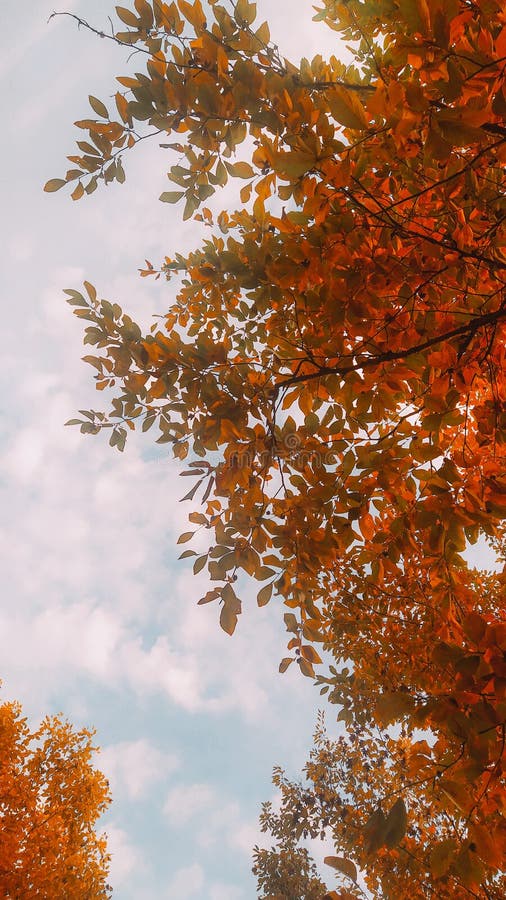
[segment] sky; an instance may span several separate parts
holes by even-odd
[[[29,0],[20,16],[20,0],[0,0],[0,110],[3,132],[0,241],[4,340],[1,358],[2,404],[0,451],[0,576],[2,580],[0,619],[2,699],[18,699],[33,725],[47,713],[64,713],[77,727],[94,726],[102,752],[96,762],[110,780],[115,801],[103,822],[113,857],[111,875],[115,900],[249,900],[257,894],[250,871],[252,845],[265,842],[257,825],[261,802],[273,797],[270,775],[276,763],[296,777],[307,757],[319,701],[318,691],[292,667],[283,677],[276,672],[286,644],[279,604],[257,609],[252,588],[243,590],[244,612],[232,639],[218,628],[216,605],[195,605],[207,585],[204,575],[193,577],[190,564],[178,561],[177,536],[186,529],[190,507],[177,502],[187,489],[166,449],[156,447],[147,435],[132,435],[123,456],[110,448],[105,438],[84,436],[63,424],[80,409],[100,408],[89,367],[82,362],[82,327],[64,301],[63,288],[79,288],[85,278],[145,325],[171,303],[171,284],[138,278],[145,258],[156,261],[199,244],[198,226],[181,221],[182,210],[156,201],[167,185],[166,168],[175,161],[157,146],[140,148],[128,160],[126,185],[103,186],[90,197],[73,204],[67,191],[45,195],[41,187],[50,178],[63,176],[77,135],[71,123],[89,115],[88,93],[106,100],[115,92],[114,76],[125,71],[126,51],[81,30],[68,18],[49,19],[55,0]],[[312,21],[312,4],[306,0],[260,0],[259,22],[268,17],[273,38],[289,58],[339,52],[336,35]],[[61,0],[63,7],[105,30],[114,5],[107,0]],[[237,204],[233,193],[223,193],[223,208]]]

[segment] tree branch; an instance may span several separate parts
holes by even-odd
[[[353,371],[378,366],[388,362],[407,358],[441,343],[445,342],[461,335],[468,335],[473,336],[480,328],[506,317],[505,303],[503,302],[497,311],[477,317],[464,325],[444,333],[433,337],[422,343],[406,349],[397,351],[387,351],[376,356],[369,356],[350,365],[344,366],[322,366],[314,373],[295,375],[276,384],[273,389],[275,397],[278,392],[295,384],[309,381],[329,375],[338,375],[345,376]]]

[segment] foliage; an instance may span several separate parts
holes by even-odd
[[[179,459],[194,455],[184,474],[196,478],[184,500],[202,499],[179,543],[187,543],[199,528],[210,531],[209,553],[184,552],[216,584],[199,602],[219,601],[221,627],[232,634],[242,607],[234,586],[241,571],[261,582],[259,606],[276,596],[285,605],[289,655],[280,663],[282,672],[294,662],[311,678],[322,659],[315,644],[332,653],[335,665],[318,680],[347,727],[351,744],[333,746],[325,772],[345,765],[344,791],[354,814],[332,837],[352,855],[380,896],[500,897],[506,849],[505,793],[506,665],[505,575],[472,571],[462,555],[469,543],[489,540],[504,565],[505,459],[506,207],[504,197],[506,146],[506,13],[500,0],[386,0],[382,3],[325,0],[314,16],[353,44],[355,65],[319,56],[296,65],[281,56],[249,0],[169,3],[135,0],[135,9],[116,8],[127,29],[110,36],[146,58],[146,71],[120,77],[113,116],[94,96],[89,100],[96,117],[76,123],[87,134],[65,177],[47,182],[47,191],[72,183],[74,200],[94,191],[99,181],[124,180],[123,155],[148,136],[173,135],[165,146],[180,156],[168,173],[175,189],[161,194],[162,202],[182,202],[184,215],[206,225],[210,236],[192,254],[168,256],[158,268],[148,261],[141,275],[174,279],[176,296],[163,321],[146,333],[86,281],[86,292],[66,291],[77,315],[88,321],[85,342],[97,350],[85,359],[97,369],[97,388],[113,390],[110,413],[87,411],[77,422],[85,434],[111,429],[110,443],[123,450],[128,430],[157,428],[159,444],[169,444]],[[241,209],[214,215],[204,202],[234,177],[241,180]]]
[[[111,896],[107,878],[109,863],[105,837],[96,835],[94,828],[97,819],[109,804],[109,788],[104,776],[92,766],[92,733],[86,730],[75,732],[68,723],[57,717],[46,718],[37,730],[31,731],[19,705],[14,703],[3,703],[0,707],[0,892],[2,897],[23,898],[60,898],[64,900],[97,900]]]
[[[276,847],[270,852],[260,851],[256,866],[257,874],[270,885],[275,885],[272,875],[283,860],[291,860],[299,850],[297,842],[303,838],[332,844],[334,850],[324,860],[338,875],[338,891],[329,897],[348,898],[401,898],[434,896],[443,900],[456,898],[485,897],[499,900],[506,894],[506,878],[501,868],[504,851],[504,831],[500,839],[480,823],[480,816],[468,815],[473,805],[473,795],[457,767],[461,745],[457,740],[448,748],[446,768],[438,772],[434,763],[430,734],[415,734],[404,727],[396,734],[373,724],[351,727],[346,735],[330,741],[320,718],[303,783],[290,782],[281,769],[276,769],[273,779],[282,796],[280,812],[275,812],[270,803],[264,804],[260,820],[262,829],[275,837]]]
[[[286,842],[278,841],[278,846],[270,850],[254,848],[254,856],[255,862],[252,873],[257,876],[259,896],[263,900],[312,900],[322,900],[327,892],[325,886],[319,878],[315,864],[311,860],[306,848],[297,846],[291,835],[284,835]]]

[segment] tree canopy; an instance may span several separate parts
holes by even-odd
[[[95,834],[96,821],[108,806],[110,800],[108,784],[104,776],[92,766],[93,734],[87,730],[77,731],[59,717],[47,717],[36,730],[31,730],[17,703],[2,703],[0,707],[0,894],[7,898],[54,898],[58,900],[104,900],[111,895],[107,880],[109,862],[105,837]]]
[[[155,430],[157,443],[170,445],[194,481],[183,499],[200,503],[179,543],[190,542],[197,529],[209,531],[209,552],[184,551],[196,573],[206,568],[213,585],[199,603],[217,602],[221,627],[232,634],[241,610],[236,581],[242,572],[259,582],[258,605],[274,600],[282,605],[290,642],[281,670],[294,663],[310,678],[322,661],[318,646],[332,654],[333,666],[316,678],[349,734],[335,744],[318,733],[306,790],[281,780],[287,811],[297,802],[297,815],[264,819],[282,841],[330,829],[345,887],[331,897],[359,897],[354,875],[360,870],[376,897],[504,897],[506,766],[505,463],[506,206],[504,196],[506,149],[506,13],[500,0],[323,0],[314,17],[348,42],[355,56],[349,66],[335,56],[292,62],[283,57],[249,0],[169,3],[135,0],[133,8],[115,7],[122,26],[108,37],[136,51],[143,70],[120,78],[111,113],[102,100],[89,96],[95,117],[76,122],[83,134],[65,177],[47,182],[48,192],[71,184],[74,201],[94,192],[99,182],[125,181],[123,162],[140,141],[159,140],[173,154],[167,175],[173,186],[160,197],[208,227],[208,238],[188,256],[175,252],[141,270],[143,277],[165,277],[174,284],[172,303],[147,334],[113,301],[102,300],[93,286],[65,291],[77,315],[87,321],[85,343],[96,349],[86,359],[96,370],[96,386],[112,399],[108,408],[74,420],[85,434],[109,430],[111,445],[123,450],[129,429]],[[500,562],[497,572],[476,571],[465,559],[468,546],[487,540]],[[238,178],[238,209],[215,213],[205,204],[217,190]]]

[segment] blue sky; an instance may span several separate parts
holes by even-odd
[[[76,204],[65,193],[43,194],[46,179],[63,175],[77,133],[71,122],[88,114],[88,93],[105,99],[115,91],[113,77],[125,70],[125,51],[76,28],[69,19],[48,20],[54,1],[32,0],[21,9],[17,0],[3,0],[0,7],[3,155],[0,173],[2,202],[1,262],[4,338],[0,367],[3,383],[0,534],[3,603],[0,608],[3,698],[19,700],[34,723],[48,712],[62,712],[77,725],[95,726],[102,753],[99,764],[111,780],[115,800],[104,824],[113,854],[111,879],[117,900],[248,900],[256,895],[251,869],[251,847],[260,838],[257,821],[261,801],[272,797],[270,770],[278,762],[297,775],[309,749],[319,696],[312,684],[291,668],[283,677],[276,672],[286,644],[279,604],[257,610],[252,588],[243,590],[244,612],[233,639],[219,630],[215,606],[196,607],[206,577],[192,577],[190,566],[177,560],[176,538],[186,527],[190,507],[177,501],[187,490],[166,450],[154,449],[148,436],[132,436],[123,456],[109,448],[105,439],[85,437],[63,425],[79,408],[100,407],[89,368],[82,361],[82,328],[63,299],[62,288],[79,287],[84,278],[144,323],[170,303],[172,286],[138,278],[137,267],[199,243],[198,226],[180,221],[181,210],[156,201],[167,185],[168,151],[146,146],[129,159],[125,186],[111,185]],[[335,34],[311,22],[312,4],[306,0],[259,1],[259,19],[269,18],[273,38],[290,58],[338,51]],[[63,7],[104,28],[113,5],[103,0],[62,0]],[[237,203],[233,186],[219,200],[224,207]]]

